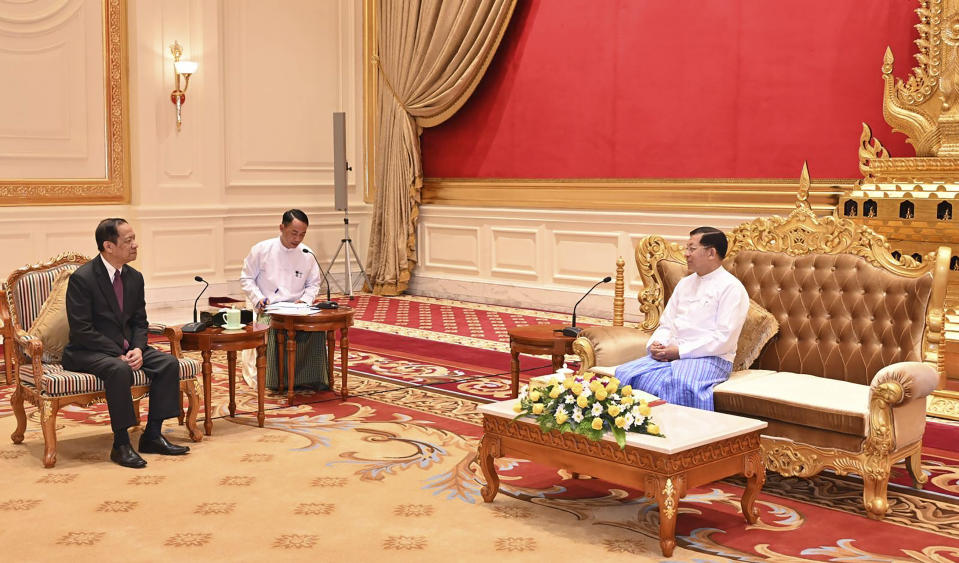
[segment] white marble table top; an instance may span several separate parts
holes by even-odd
[[[766,428],[768,424],[763,421],[732,415],[671,404],[663,404],[652,407],[651,416],[654,423],[658,425],[665,438],[627,431],[626,438],[627,445],[665,454],[676,454],[693,448]],[[484,414],[511,419],[517,416],[512,407],[518,399],[502,401],[478,406],[477,410]],[[607,432],[603,439],[616,442],[611,433]],[[535,423],[534,417],[523,417],[522,421]]]

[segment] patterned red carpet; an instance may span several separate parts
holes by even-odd
[[[495,329],[470,330],[466,304],[404,298],[404,307],[369,298],[360,316],[367,325],[351,330],[351,399],[344,404],[331,393],[299,394],[296,406],[287,408],[282,397],[268,397],[266,428],[255,427],[256,394],[239,383],[236,420],[226,417],[225,358],[215,354],[214,434],[177,463],[152,457],[143,473],[119,468],[108,462],[109,432],[103,406],[69,410],[61,416],[60,462],[53,471],[40,468],[41,441],[34,411],[24,446],[0,443],[0,471],[9,478],[0,483],[0,519],[10,560],[34,560],[67,557],[78,561],[98,559],[135,547],[129,560],[151,561],[180,557],[227,560],[386,557],[390,560],[547,560],[658,561],[658,509],[643,493],[598,480],[572,478],[555,469],[518,459],[500,459],[501,493],[493,504],[483,503],[478,494],[483,481],[473,456],[481,432],[475,404],[506,397],[508,355],[492,346],[501,343]],[[930,423],[923,468],[931,476],[925,492],[912,489],[900,467],[890,488],[891,515],[879,523],[864,518],[859,480],[826,474],[812,479],[781,478],[770,473],[758,501],[761,522],[749,527],[738,512],[742,483],[732,479],[690,491],[680,504],[675,561],[959,561],[959,426]],[[456,335],[443,337],[431,312],[428,328],[420,305],[446,307],[459,322]],[[8,401],[10,387],[0,388],[0,430],[8,436],[13,424]],[[496,310],[497,317],[547,322],[552,318],[529,311]],[[481,326],[494,324],[483,306],[474,311]],[[454,340],[472,330],[470,339],[490,346],[467,346]],[[549,360],[524,357],[523,367],[544,367]],[[182,442],[183,430],[172,426],[170,436]],[[382,321],[375,320],[379,307],[388,311]],[[393,331],[375,330],[390,320]]]

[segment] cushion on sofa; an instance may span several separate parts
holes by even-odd
[[[738,340],[736,354],[733,364],[732,371],[737,371],[748,369],[759,356],[767,342],[778,332],[779,326],[774,316],[756,302],[750,299],[748,312]]]
[[[29,335],[39,339],[43,345],[43,362],[60,362],[63,350],[69,339],[69,327],[65,302],[66,292],[72,270],[63,270],[55,278],[49,294],[28,331]]]
[[[768,420],[776,420],[792,424],[860,436],[867,436],[870,387],[844,381],[788,372],[778,372],[767,370],[747,370],[733,373],[730,379],[714,387],[715,410]]]

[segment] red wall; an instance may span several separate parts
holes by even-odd
[[[866,121],[894,157],[915,155],[902,134],[892,133],[881,116],[881,64],[886,44],[896,56],[896,76],[905,77],[912,69],[916,1],[904,0],[520,0],[496,57],[472,99],[446,123],[423,131],[422,142],[426,177],[575,178],[797,178],[804,158],[814,178],[858,178],[857,153],[862,121]]]

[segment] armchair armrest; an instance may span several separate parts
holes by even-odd
[[[593,327],[583,330],[573,344],[573,351],[581,357],[581,373],[595,366],[615,366],[645,355],[645,346],[652,333],[633,328],[618,326],[609,327]]]
[[[180,342],[182,338],[182,329],[178,326],[169,326],[157,323],[150,323],[148,327],[148,333],[162,335],[170,342],[170,353],[178,358],[182,358],[182,352]]]
[[[880,396],[888,404],[896,406],[919,400],[925,403],[925,398],[935,390],[939,378],[934,366],[928,363],[920,362],[899,362],[885,367],[878,371],[871,382],[870,393],[872,397]]]
[[[29,334],[25,331],[18,328],[14,335],[14,342],[16,343],[19,359],[16,365],[20,365],[20,360],[30,360],[32,367],[34,381],[36,388],[41,389],[44,387],[44,371],[42,367],[43,351],[43,344],[40,339]],[[16,379],[20,378],[19,368],[15,374]]]

